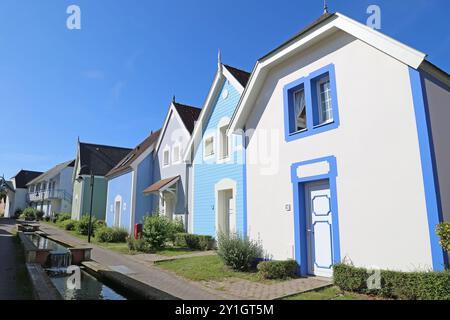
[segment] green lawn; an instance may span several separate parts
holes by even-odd
[[[371,298],[368,296],[353,293],[343,292],[339,288],[335,287],[328,287],[323,289],[315,291],[308,292],[300,294],[283,299],[286,300],[368,300]]]
[[[91,243],[98,246],[120,253],[125,254],[132,255],[143,254],[140,252],[129,250],[127,243],[107,243],[99,242],[95,237],[91,237]],[[171,247],[155,252],[151,252],[163,256],[171,257],[198,252],[186,248]],[[48,222],[42,222],[48,225],[57,227],[72,235],[73,236],[78,238],[87,242],[88,238],[87,236],[81,235],[75,231],[68,231],[63,229],[60,225]]]
[[[225,266],[218,256],[205,256],[181,259],[170,261],[158,262],[156,265],[162,268],[173,272],[185,278],[196,281],[206,281],[211,280],[220,281],[232,277],[244,279],[252,281],[261,281],[257,273],[255,272],[237,272],[232,270]]]

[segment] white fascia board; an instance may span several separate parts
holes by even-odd
[[[415,69],[419,67],[426,57],[426,54],[412,48],[386,35],[348,17],[339,13],[335,13],[339,18],[334,21],[335,25],[340,29],[350,34],[364,42],[374,47],[400,61],[407,65],[408,65]]]
[[[155,151],[155,157],[160,147],[163,139],[166,132],[166,130],[172,115],[173,113],[177,118],[178,120],[181,124],[184,129],[187,136],[190,136],[190,132],[189,132],[180,116],[175,107],[173,103],[171,103],[171,104],[162,128],[156,144],[154,149]]]
[[[355,37],[405,64],[417,69],[425,59],[426,55],[362,24],[339,13],[336,13],[336,18],[328,21],[300,38],[287,47],[262,60],[258,61],[255,67],[249,83],[243,94],[230,124],[229,132],[236,133],[244,127],[246,119],[251,111],[248,106],[254,103],[267,74],[270,69],[294,55],[316,43],[327,36],[336,31],[341,30]]]
[[[161,132],[158,138],[158,140],[155,147],[155,155],[159,149],[167,128],[169,121],[174,110],[175,109],[172,103],[171,103],[165,119],[164,124],[161,130]]]
[[[185,162],[189,162],[193,156],[192,149],[194,146],[194,142],[197,136],[202,132],[203,124],[215,98],[217,89],[223,78],[224,77],[222,71],[219,69],[216,73],[216,75],[205,102],[199,117],[195,125],[193,133],[190,139],[186,149],[184,153],[183,160]]]

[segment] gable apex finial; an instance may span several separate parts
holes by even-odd
[[[219,47],[218,52],[218,68],[221,69],[222,67],[222,62],[221,51]]]
[[[173,94],[172,103],[176,103],[176,96],[174,95]]]
[[[324,12],[322,13],[327,14],[328,12],[328,7],[327,0],[324,0],[323,2],[324,6],[323,4]]]

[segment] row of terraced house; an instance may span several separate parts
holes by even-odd
[[[182,219],[187,232],[215,236],[220,232],[236,233],[261,242],[268,255],[274,259],[296,259],[303,273],[331,277],[333,265],[346,259],[359,266],[409,271],[416,270],[443,270],[449,261],[439,244],[435,229],[440,222],[450,221],[450,113],[449,74],[428,62],[425,54],[340,14],[325,14],[292,38],[260,59],[250,73],[222,63],[220,56],[215,77],[202,108],[190,106],[172,99],[163,125],[133,149],[78,142],[76,158],[59,165],[45,173],[21,171],[9,184],[10,191],[6,211],[28,204],[41,209],[47,214],[71,211],[73,220],[89,213],[91,177],[94,177],[93,213],[109,225],[124,228],[132,234],[136,224],[142,223],[144,216],[158,213],[172,219]]]

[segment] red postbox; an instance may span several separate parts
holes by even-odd
[[[135,224],[134,232],[134,236],[136,240],[138,240],[142,232],[142,224]]]

